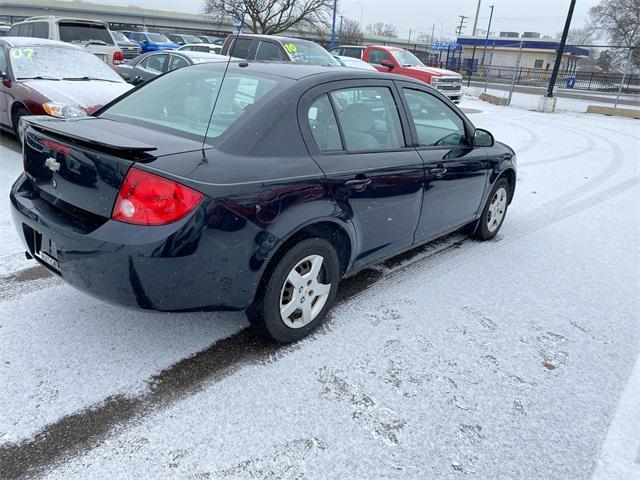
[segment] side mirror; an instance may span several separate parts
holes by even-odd
[[[482,129],[476,129],[474,133],[473,142],[473,147],[492,147],[495,142],[493,135],[489,131]]]
[[[395,68],[395,64],[391,61],[387,59],[383,59],[380,64],[390,69],[391,69]]]
[[[131,78],[130,77],[129,73],[123,72],[118,72],[122,78],[126,81],[127,81]]]

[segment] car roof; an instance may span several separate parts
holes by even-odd
[[[34,22],[41,21],[53,21],[57,22],[64,21],[69,21],[86,23],[99,24],[104,25],[108,27],[107,23],[102,21],[96,20],[68,17],[46,16],[34,16],[25,19],[20,22],[17,22],[13,25],[20,23]]]
[[[298,64],[291,62],[265,62],[241,60],[232,60],[229,65],[229,71],[240,72],[252,72],[265,74],[299,81],[312,76],[320,76],[324,77],[321,81],[333,81],[355,79],[368,79],[399,80],[407,82],[422,83],[409,77],[375,71],[371,71],[362,69],[346,68],[339,65],[331,66]],[[213,69],[222,68],[219,61],[215,63],[206,63],[191,68],[208,68]]]
[[[229,37],[235,37],[237,36],[241,38],[249,38],[268,39],[280,41],[300,41],[312,43],[316,43],[311,40],[277,35],[252,34],[241,34],[237,35],[232,33]]]
[[[81,47],[65,42],[32,37],[20,37],[6,36],[4,37],[0,37],[0,41],[7,45],[5,46],[12,47],[55,46],[84,50]]]
[[[350,45],[346,44],[348,45],[339,45],[333,48],[332,50],[336,49],[337,48],[360,48],[365,49],[366,47],[367,46],[359,45]]]

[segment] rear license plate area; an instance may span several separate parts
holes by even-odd
[[[60,273],[60,269],[55,242],[41,233],[33,229],[34,240],[33,238],[34,254],[40,260],[48,267],[58,273]]]

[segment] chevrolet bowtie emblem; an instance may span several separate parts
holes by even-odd
[[[52,172],[56,172],[59,171],[60,167],[60,163],[55,160],[57,159],[50,157],[48,158],[47,158],[45,162],[45,166],[51,170]]]

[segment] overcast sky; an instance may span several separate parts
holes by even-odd
[[[361,13],[364,25],[381,21],[391,23],[397,26],[400,36],[406,38],[411,28],[413,38],[418,31],[431,34],[432,26],[436,23],[435,36],[439,37],[441,29],[443,34],[453,34],[459,21],[458,15],[464,15],[468,17],[463,33],[470,34],[478,0],[338,0],[338,11],[346,17],[360,22]],[[489,18],[489,5],[495,6],[491,31],[532,31],[553,36],[562,30],[570,0],[481,0],[482,4],[477,27],[486,29]],[[205,0],[98,0],[94,3],[126,5],[167,10],[176,10],[192,13],[201,13]],[[587,19],[589,8],[600,0],[577,0],[572,27],[582,27]]]

